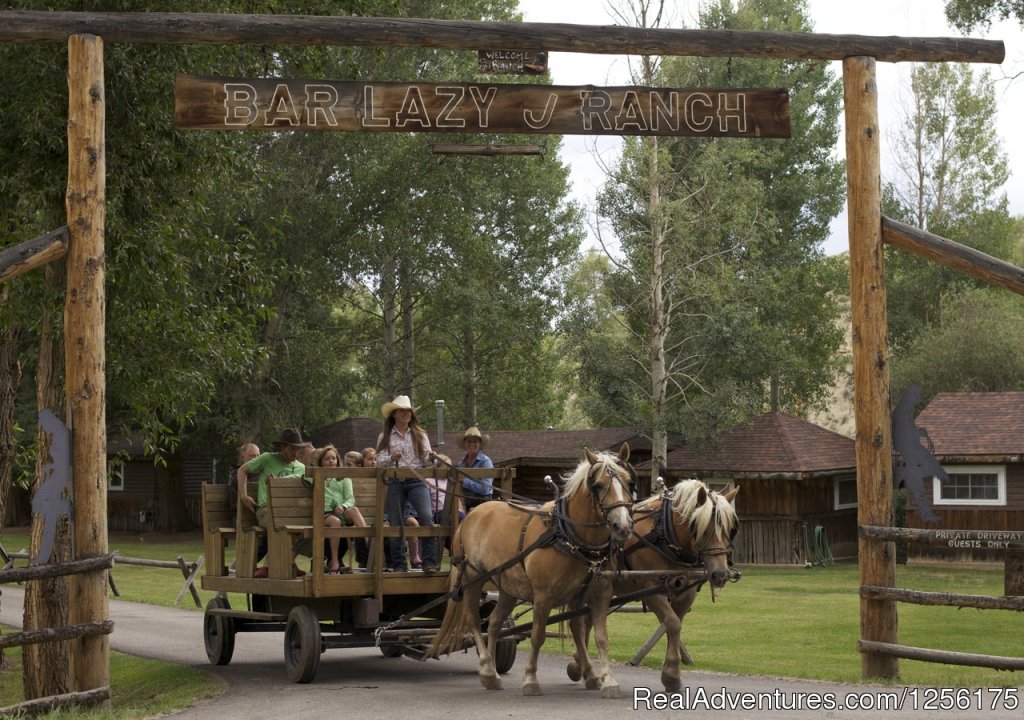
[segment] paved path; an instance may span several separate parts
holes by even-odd
[[[212,667],[206,658],[202,636],[202,613],[112,600],[109,609],[116,626],[110,644],[117,651],[194,666],[211,671],[226,682],[229,690],[222,696],[170,717],[202,720],[318,718],[331,717],[413,718],[478,717],[496,719],[620,720],[624,716],[697,717],[715,720],[817,720],[824,717],[846,720],[876,720],[880,718],[1021,719],[1022,709],[948,711],[912,709],[913,692],[907,695],[902,711],[812,709],[806,706],[818,697],[834,697],[842,703],[847,693],[865,694],[869,702],[877,705],[886,693],[901,693],[904,689],[683,671],[686,688],[691,700],[690,712],[634,705],[634,691],[642,696],[660,691],[658,672],[616,664],[614,671],[626,697],[607,701],[566,679],[564,656],[541,656],[539,677],[545,694],[541,697],[523,697],[519,691],[524,654],[521,650],[515,666],[504,680],[506,689],[499,692],[484,691],[476,676],[476,653],[464,653],[438,661],[418,662],[406,658],[386,659],[375,649],[333,650],[323,654],[315,682],[301,686],[288,682],[283,663],[283,636],[279,633],[244,633],[237,636],[233,661],[226,667]],[[23,589],[4,585],[0,602],[0,623],[21,626]],[[761,708],[717,709],[720,702],[738,702],[761,702]],[[1024,689],[1018,689],[1017,698],[1024,706]],[[791,708],[796,701],[803,701],[804,709]],[[918,690],[918,705],[924,701],[924,691]],[[982,691],[987,704],[993,699]]]

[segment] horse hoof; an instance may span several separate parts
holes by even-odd
[[[664,688],[667,693],[678,693],[681,688],[681,681],[679,677],[674,677],[662,675],[662,681]]]
[[[571,681],[578,682],[582,677],[579,665],[574,661],[568,664],[566,669],[567,675]]]
[[[601,688],[601,697],[604,699],[618,699],[622,697],[620,686],[616,684],[612,685],[607,685]]]
[[[587,690],[596,690],[601,689],[601,682],[599,678],[595,677],[591,677],[586,679],[585,684]]]
[[[489,690],[502,690],[502,683],[499,677],[495,676],[481,676],[480,679],[483,686]]]
[[[538,683],[530,683],[522,685],[522,694],[525,696],[538,696],[542,695],[541,689]]]

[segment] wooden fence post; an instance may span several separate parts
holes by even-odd
[[[91,35],[72,35],[68,41],[68,180],[66,207],[70,238],[67,259],[67,281],[65,311],[65,351],[68,410],[71,419],[74,498],[74,537],[76,560],[107,555],[107,493],[105,395],[105,100],[102,38]],[[75,639],[72,643],[72,686],[78,692],[109,686],[109,642],[106,634]],[[107,573],[101,570],[74,576],[70,580],[69,624],[81,624],[108,620]]]
[[[881,233],[881,184],[877,86],[874,57],[848,57],[843,61],[850,249],[852,340],[855,399],[858,525],[893,525],[892,443],[883,244]],[[862,537],[859,541],[860,584],[888,587],[895,586],[895,547],[893,542],[881,542]],[[893,599],[860,599],[861,639],[889,643],[897,643],[897,612]],[[898,674],[898,659],[873,652],[862,653],[862,677],[895,678]]]

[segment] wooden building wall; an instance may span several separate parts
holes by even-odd
[[[917,528],[1001,531],[1024,529],[1024,463],[1006,463],[1006,506],[948,505],[936,505],[932,508],[941,519],[935,523],[924,523],[911,494],[907,493],[908,501],[906,526]],[[962,549],[911,543],[909,549],[909,557],[919,559],[941,559],[968,562],[1003,562],[1005,552],[982,549]],[[927,484],[928,498],[933,499],[932,487]]]
[[[834,509],[834,479],[830,477],[809,479],[743,479],[734,481],[741,489],[736,499],[736,509],[741,523],[735,543],[733,561],[742,564],[803,564],[811,560],[809,548],[816,526],[824,527],[831,553],[837,559],[857,557],[857,539],[856,508]]]

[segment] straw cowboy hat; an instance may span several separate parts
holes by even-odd
[[[410,399],[407,395],[400,395],[395,397],[392,401],[384,403],[381,408],[381,414],[386,420],[395,410],[402,409],[406,409],[411,410],[414,414],[420,409],[417,407],[412,407]]]
[[[302,447],[311,446],[312,443],[303,439],[300,432],[297,428],[286,428],[282,430],[281,438],[274,443],[277,445],[291,445],[297,447]]]
[[[481,445],[486,444],[489,440],[489,435],[482,434],[477,426],[471,426],[465,430],[460,439],[460,444],[469,438],[475,438],[480,439]]]

